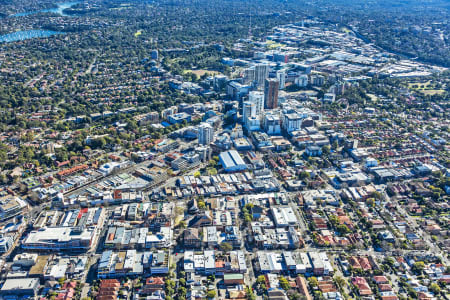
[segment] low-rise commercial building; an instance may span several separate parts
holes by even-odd
[[[24,240],[21,247],[27,250],[44,251],[86,251],[90,248],[94,238],[95,230],[93,227],[86,228],[76,227],[58,227],[54,228],[42,228],[36,231],[32,231]]]
[[[19,297],[20,296],[26,296],[35,297],[38,291],[39,287],[39,278],[21,278],[19,279],[7,279],[0,290],[0,294],[4,297],[9,296],[7,297],[15,296]]]

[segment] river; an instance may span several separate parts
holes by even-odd
[[[62,32],[47,30],[37,29],[39,30],[33,30],[19,31],[3,35],[0,36],[0,43],[6,43],[25,40],[28,39],[37,38],[48,37],[59,34],[65,34]]]
[[[33,29],[31,30],[19,31],[2,35],[0,35],[0,43],[6,43],[20,41],[28,39],[36,38],[49,37],[54,35],[65,34],[62,32],[54,31],[50,30],[38,29]],[[34,11],[30,11],[14,14],[8,17],[20,17],[27,16],[39,13],[53,13],[58,14],[62,16],[72,16],[64,13],[64,9],[70,8],[79,3],[79,1],[68,2],[58,3],[56,8],[46,9]]]
[[[75,2],[69,2],[57,3],[57,7],[55,8],[45,9],[41,10],[18,13],[8,16],[11,17],[18,17],[27,16],[39,13],[53,13],[58,14],[62,16],[72,16],[68,14],[63,13],[65,9],[70,8],[79,3],[81,3],[77,1],[73,1]]]

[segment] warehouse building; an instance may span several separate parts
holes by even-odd
[[[229,150],[231,151],[222,152],[219,156],[220,162],[224,169],[228,172],[235,172],[242,171],[247,169],[247,166],[236,150]]]

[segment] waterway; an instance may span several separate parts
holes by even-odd
[[[45,30],[40,29],[36,30],[33,30],[19,31],[3,35],[0,35],[0,43],[7,43],[11,42],[22,41],[28,39],[37,38],[48,37],[59,34],[65,34],[62,32],[55,31],[49,30]]]
[[[62,16],[73,16],[71,15],[63,13],[65,9],[70,8],[79,3],[81,2],[73,1],[73,2],[69,2],[57,3],[57,7],[55,8],[46,9],[34,11],[30,11],[19,13],[14,14],[9,16],[10,17],[18,17],[27,16],[39,13],[53,13],[58,14]]]
[[[26,40],[27,39],[48,37],[60,34],[65,34],[61,32],[49,30],[39,29],[33,29],[31,30],[19,31],[2,35],[0,35],[0,43],[6,43]],[[57,3],[57,7],[53,8],[34,11],[30,11],[14,14],[8,17],[20,17],[27,16],[40,13],[52,13],[57,14],[61,16],[73,16],[71,15],[63,13],[65,9],[70,8],[81,2],[78,1],[72,1],[70,2]]]

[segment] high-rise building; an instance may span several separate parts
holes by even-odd
[[[256,104],[252,102],[246,100],[243,104],[243,112],[242,116],[244,127],[251,131],[258,130],[259,130],[260,126],[260,119],[258,115],[257,117],[256,110],[257,112]]]
[[[249,94],[249,102],[251,102],[255,104],[256,106],[256,117],[262,117],[262,116],[264,112],[264,93],[259,91],[251,91]]]
[[[264,120],[264,130],[267,134],[272,135],[281,133],[281,119],[279,115],[277,114],[269,113],[265,115]]]
[[[308,76],[306,74],[302,74],[295,78],[295,84],[300,87],[307,87],[308,83]]]
[[[339,82],[336,82],[334,86],[334,90],[336,95],[340,95],[344,94],[346,85],[345,82],[341,81],[337,81]]]
[[[210,147],[204,146],[200,146],[196,148],[195,147],[195,152],[200,155],[200,160],[203,162],[208,162],[211,158],[211,152],[212,152]]]
[[[251,118],[256,116],[256,107],[255,103],[249,101],[245,101],[243,104],[243,107],[242,120],[244,124],[248,118]]]
[[[312,85],[315,86],[323,86],[325,82],[325,77],[321,75],[312,75],[310,79]]]
[[[264,102],[265,108],[269,109],[273,109],[278,107],[278,97],[279,81],[275,78],[267,78],[265,82],[264,92],[265,100]]]
[[[204,122],[200,124],[198,130],[198,143],[201,145],[208,145],[212,142],[213,142],[214,133],[214,129],[213,128],[210,124]]]
[[[268,78],[269,74],[269,65],[267,64],[257,64],[255,67],[255,78],[258,87],[262,87],[264,84],[266,78]]]
[[[227,88],[227,95],[230,96],[231,99],[235,100],[239,100],[243,95],[247,94],[250,87],[246,85],[243,85],[236,81],[232,81],[228,83]]]
[[[279,82],[279,89],[283,89],[285,88],[286,78],[286,74],[285,70],[279,70],[276,72],[276,76]]]
[[[243,73],[243,83],[246,84],[250,84],[254,82],[255,80],[255,68],[253,65],[252,67],[245,69]]]
[[[283,126],[285,130],[289,133],[293,131],[295,131],[300,130],[302,125],[302,120],[303,122],[304,118],[301,114],[297,113],[289,113],[291,114],[286,114],[284,115]]]

